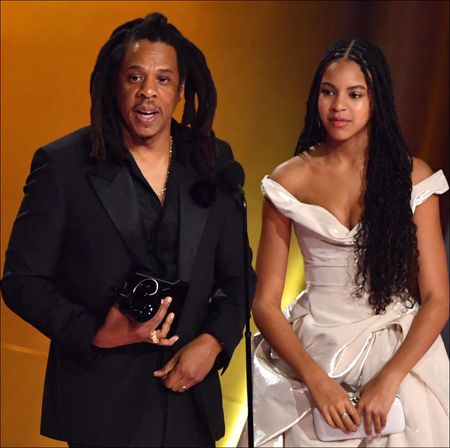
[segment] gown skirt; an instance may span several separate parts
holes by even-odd
[[[419,303],[399,301],[395,296],[383,315],[375,315],[365,295],[356,297],[354,282],[356,264],[354,254],[354,238],[358,225],[349,230],[327,210],[319,206],[301,202],[275,181],[266,176],[262,182],[262,192],[280,212],[292,220],[304,261],[306,288],[285,311],[285,315],[307,351],[331,378],[351,389],[357,390],[375,376],[396,351],[405,338],[419,308]],[[254,337],[253,364],[254,425],[255,447],[318,447],[341,446],[432,447],[449,446],[449,360],[440,336],[404,379],[398,391],[405,412],[406,426],[405,432],[374,438],[370,441],[366,438],[331,442],[323,442],[317,439],[313,426],[311,410],[313,402],[306,386],[298,380],[291,368],[278,357],[260,333]],[[448,184],[441,170],[413,187],[411,198],[412,212],[434,194],[441,194],[448,190]],[[240,444],[245,445],[247,440],[242,436]]]

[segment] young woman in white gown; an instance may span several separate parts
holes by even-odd
[[[369,41],[348,39],[337,42],[326,52],[315,74],[308,101],[304,128],[294,157],[281,165],[261,181],[264,196],[263,225],[257,260],[258,285],[253,308],[254,319],[262,334],[257,338],[253,357],[255,446],[449,446],[448,395],[448,358],[439,333],[449,317],[448,279],[445,250],[441,231],[437,196],[449,188],[442,171],[434,173],[426,163],[410,155],[398,126],[389,71],[382,52]],[[288,256],[291,227],[295,230],[304,261],[306,288],[284,314],[280,309]],[[322,442],[316,437],[310,409],[315,406],[329,425],[346,433],[346,441]],[[382,431],[396,394],[400,397],[406,418],[406,431],[383,436]],[[355,406],[349,399],[348,390],[359,391],[360,402]],[[361,438],[351,438],[361,421],[367,434]]]

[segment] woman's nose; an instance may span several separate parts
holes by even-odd
[[[339,94],[334,97],[334,100],[332,104],[332,109],[336,111],[341,111],[346,109],[345,100],[341,94]]]

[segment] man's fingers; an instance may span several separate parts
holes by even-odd
[[[159,341],[159,345],[164,346],[170,346],[174,344],[179,338],[178,336],[172,336],[171,338],[167,339],[162,339]]]
[[[154,372],[154,376],[157,377],[161,377],[159,378],[165,377],[170,374],[170,373],[173,369],[175,365],[171,363],[169,364],[168,364],[161,369],[158,370]]]
[[[169,307],[172,301],[172,299],[171,297],[167,297],[163,299],[159,308],[155,316],[155,317],[158,316],[162,321],[162,319],[166,314]]]
[[[157,377],[164,377],[168,375],[174,368],[176,366],[178,357],[174,356],[174,357],[170,359],[168,363],[162,368],[154,372],[154,376]],[[177,338],[179,337],[175,336],[170,339]]]
[[[157,313],[155,315],[149,322],[152,322],[153,326],[156,322],[156,326],[157,325],[163,320],[172,301],[172,297],[167,297],[164,299],[162,299],[160,306],[158,309]]]
[[[173,322],[175,316],[174,313],[169,313],[169,314],[165,320],[160,331],[160,338],[162,339],[166,338],[167,335]]]

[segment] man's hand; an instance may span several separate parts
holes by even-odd
[[[218,354],[222,351],[222,346],[216,338],[209,334],[203,333],[196,338],[181,349],[174,355],[162,369],[154,372],[154,376],[162,379],[166,387],[175,392],[183,392],[202,381],[206,375],[211,371]]]
[[[166,297],[162,302],[155,316],[146,322],[140,323],[135,321],[130,317],[122,313],[116,304],[109,311],[103,324],[98,331],[93,339],[92,344],[100,348],[111,348],[136,343],[145,342],[163,346],[170,346],[178,340],[178,336],[173,336],[167,339],[166,337],[169,331],[174,318],[174,313],[168,314],[161,329],[155,330],[163,320],[167,313],[167,311],[172,300],[170,297]]]

